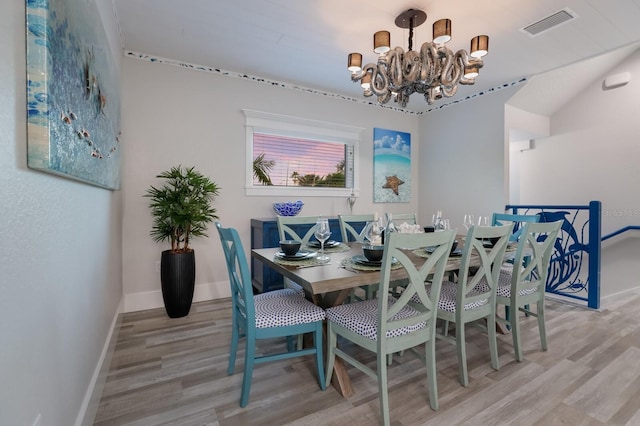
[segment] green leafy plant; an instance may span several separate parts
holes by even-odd
[[[181,253],[193,251],[188,245],[192,237],[207,236],[206,231],[208,224],[217,219],[216,210],[212,205],[214,198],[219,195],[220,188],[208,178],[193,169],[195,167],[185,168],[178,166],[155,176],[165,180],[164,186],[157,188],[152,185],[144,196],[151,199],[149,205],[153,219],[153,225],[150,235],[157,242],[170,241],[172,253]]]
[[[256,179],[263,185],[273,186],[269,173],[276,164],[274,160],[265,160],[265,153],[260,153],[253,161],[253,174]]]

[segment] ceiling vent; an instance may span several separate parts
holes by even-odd
[[[533,38],[546,31],[577,18],[578,16],[576,13],[567,8],[565,8],[524,27],[520,29]]]

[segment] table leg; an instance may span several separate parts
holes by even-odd
[[[346,398],[351,397],[354,393],[350,378],[347,373],[346,366],[344,362],[340,357],[336,357],[334,364],[334,369],[332,379],[332,384],[341,395]]]
[[[318,300],[314,298],[314,303],[318,304],[325,309],[335,306],[338,306],[344,303],[350,295],[351,291],[350,289],[343,290],[329,293],[322,295],[321,299]]]
[[[334,363],[334,366],[331,383],[342,396],[346,398],[352,396],[354,393],[351,381],[348,375],[346,365],[342,359],[336,356]],[[341,290],[341,291],[329,293],[322,295],[313,295],[312,300],[318,305],[324,308],[328,308],[333,306],[337,306],[343,303],[349,297],[351,290]],[[327,341],[326,336],[327,329],[325,321],[323,337],[324,335],[325,363],[326,364]]]
[[[510,333],[510,331],[506,324],[496,321],[496,331],[501,334],[504,335],[506,335]]]

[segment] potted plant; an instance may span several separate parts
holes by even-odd
[[[192,237],[206,236],[207,225],[218,218],[212,204],[220,189],[215,183],[190,167],[177,166],[156,176],[165,180],[164,185],[158,188],[151,186],[144,196],[150,198],[149,205],[153,219],[153,224],[150,236],[157,242],[170,241],[171,248],[162,252],[161,263],[161,277],[162,291],[165,308],[169,317],[176,318],[188,315],[193,298],[195,279],[195,252],[189,245]]]

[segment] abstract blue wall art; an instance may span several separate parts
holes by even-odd
[[[120,95],[118,70],[114,63],[100,16],[94,0],[26,0],[27,51],[27,105],[28,167],[110,189],[120,189]]]
[[[411,134],[404,132],[374,128],[373,138],[374,142],[373,152],[374,156],[373,166],[374,180],[373,201],[377,203],[409,202],[411,198]]]

